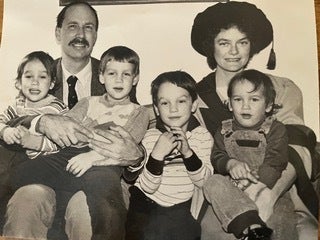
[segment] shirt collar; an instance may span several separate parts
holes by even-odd
[[[64,74],[65,79],[68,79],[71,75],[76,76],[81,83],[81,84],[85,85],[87,83],[88,75],[92,73],[92,69],[91,58],[89,58],[89,60],[87,64],[81,71],[76,74],[71,74],[65,67],[62,61],[61,62],[62,69]]]
[[[201,125],[200,124],[198,120],[192,115],[191,116],[188,123],[187,127],[187,131],[191,132],[193,130],[197,127]],[[164,132],[168,131],[167,130],[164,125],[164,124],[160,118],[161,117],[157,116],[156,124],[156,128],[163,133]]]

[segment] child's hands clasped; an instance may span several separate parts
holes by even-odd
[[[65,170],[73,174],[77,177],[79,177],[83,175],[86,171],[92,167],[93,163],[91,158],[88,158],[88,155],[85,153],[83,153],[76,156],[75,156],[69,160]]]
[[[246,179],[253,183],[257,183],[258,181],[258,175],[253,173],[247,164],[243,162],[239,161],[235,159],[230,159],[227,164],[227,170],[229,173],[232,179],[239,180]]]
[[[155,145],[151,154],[152,157],[157,160],[162,161],[163,161],[166,156],[172,152],[172,150],[178,146],[177,137],[171,132],[164,132],[158,139]]]
[[[19,128],[9,127],[8,127],[4,129],[3,134],[3,140],[8,144],[13,144],[15,143],[20,144],[22,136],[23,133],[21,132]]]
[[[155,145],[151,154],[151,156],[155,159],[163,161],[162,160],[168,155],[176,148],[177,148],[180,153],[186,158],[190,157],[193,153],[187,141],[187,138],[185,132],[179,127],[171,127],[171,131],[170,132],[166,132],[161,135]]]
[[[177,148],[182,155],[186,158],[187,158],[191,157],[193,153],[188,143],[186,135],[184,131],[179,127],[171,127],[171,131],[176,137],[176,141],[178,141],[178,143]]]

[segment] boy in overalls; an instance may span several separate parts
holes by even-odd
[[[206,195],[223,227],[228,232],[232,232],[237,238],[250,239],[271,239],[273,230],[267,227],[265,223],[259,216],[259,209],[255,202],[257,198],[266,187],[271,189],[280,177],[282,172],[286,168],[288,161],[288,140],[285,126],[276,120],[272,115],[274,107],[275,91],[269,77],[261,72],[254,70],[246,70],[233,77],[228,86],[229,107],[233,114],[233,119],[226,120],[222,122],[222,128],[218,130],[214,138],[215,142],[211,160],[217,174],[213,175],[208,181],[206,185],[213,189],[216,194],[210,196]]]

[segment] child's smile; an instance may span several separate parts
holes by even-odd
[[[194,110],[195,112],[196,104],[192,103],[192,98],[187,90],[169,82],[164,82],[166,83],[161,84],[159,88],[157,97],[158,99],[158,104],[155,108],[157,115],[160,115],[161,119],[165,125],[169,130],[171,126],[180,127],[186,132],[188,122],[191,115]]]

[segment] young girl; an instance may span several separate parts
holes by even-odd
[[[197,106],[197,95],[195,89],[195,80],[188,74],[181,71],[167,72],[160,75],[153,81],[151,90],[153,103],[157,117],[157,123],[156,128],[148,130],[142,142],[147,152],[148,159],[144,166],[143,170],[134,186],[130,188],[131,195],[126,227],[126,240],[142,240],[146,239],[161,240],[171,240],[178,239],[191,240],[200,239],[200,224],[195,220],[203,201],[202,187],[206,179],[212,174],[213,170],[210,161],[210,155],[213,142],[211,134],[204,128],[198,122],[192,115]]]
[[[16,189],[27,184],[40,183],[49,186],[56,191],[58,207],[54,224],[64,226],[62,223],[66,205],[73,194],[81,189],[85,192],[91,216],[93,239],[123,239],[126,210],[122,194],[120,179],[123,170],[121,166],[113,166],[112,159],[106,159],[92,150],[85,144],[65,148],[56,154],[40,157],[33,161],[24,163],[18,168],[13,177],[13,184]],[[132,50],[122,45],[108,49],[101,57],[99,81],[104,84],[107,91],[104,95],[81,99],[66,115],[82,123],[87,127],[92,129],[99,128],[109,129],[112,133],[112,128],[115,124],[123,126],[131,135],[138,144],[143,137],[149,122],[149,115],[147,109],[130,101],[129,94],[133,86],[137,85],[139,78],[139,56]]]
[[[19,118],[31,115],[48,113],[57,114],[65,112],[67,108],[60,100],[48,93],[54,87],[55,79],[53,68],[54,60],[50,55],[42,51],[34,51],[24,57],[18,67],[17,72],[17,76],[15,80],[15,86],[20,91],[13,104],[7,107],[0,116],[0,136],[1,140],[0,155],[0,199],[4,196],[8,189],[8,181],[9,173],[12,167],[18,164],[14,159],[17,154],[24,154],[26,149],[30,148],[30,134],[25,127],[29,126],[19,126]],[[36,151],[28,150],[26,152],[29,158],[34,158],[43,153],[49,151],[49,152],[57,150],[56,144],[39,135],[41,143]]]

